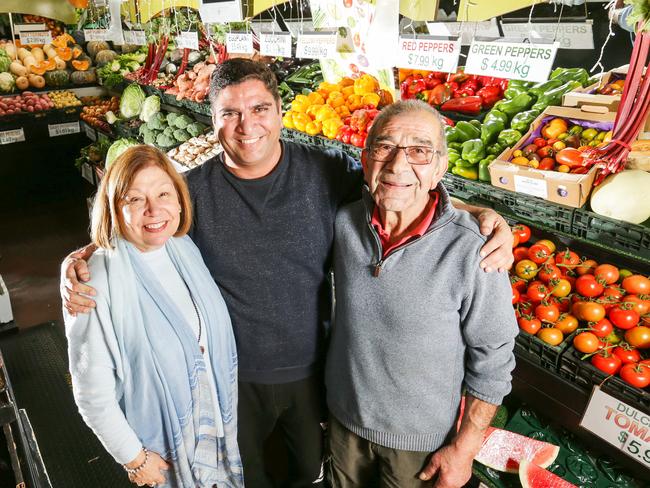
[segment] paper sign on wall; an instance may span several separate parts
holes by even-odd
[[[541,44],[502,42],[491,42],[474,40],[470,47],[466,62],[465,73],[538,82],[547,80],[554,61],[559,43],[555,42],[551,44]]]
[[[233,53],[246,54],[250,54],[254,52],[253,45],[253,38],[252,34],[248,33],[233,33],[226,33],[226,47],[228,52]]]
[[[601,391],[599,387],[595,386],[589,403],[582,419],[580,425],[619,449],[624,453],[650,469],[650,416]]]
[[[147,41],[145,32],[141,30],[124,30],[123,33],[124,39],[127,44],[136,45],[147,45]]]
[[[505,37],[516,39],[539,38],[556,39],[559,43],[559,49],[594,49],[593,22],[589,19],[587,22],[571,23],[535,23],[531,24],[525,23],[502,23],[502,27]]]
[[[480,22],[430,22],[426,24],[431,35],[440,36],[460,36],[461,45],[470,45],[473,37],[499,37],[500,33],[496,19],[491,19],[490,21]]]
[[[198,50],[198,36],[197,32],[191,31],[184,31],[177,34],[175,40],[177,48],[186,48],[194,50]]]
[[[450,40],[432,36],[400,36],[398,43],[398,62],[397,67],[403,68],[418,69],[447,72],[455,72],[457,68],[460,51],[460,43],[458,39]]]
[[[268,33],[264,33],[260,34],[260,54],[263,56],[272,56],[291,57],[292,53],[291,36],[288,32],[284,33],[278,33],[274,34]]]
[[[322,33],[315,32],[311,33],[305,33],[298,36],[297,41],[296,57],[301,58],[315,59],[332,57],[336,51],[337,36],[333,33]]]

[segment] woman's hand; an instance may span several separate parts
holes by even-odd
[[[146,455],[142,450],[133,461],[124,466],[129,469],[135,469],[141,466],[143,467],[135,474],[129,474],[129,480],[139,486],[155,486],[165,482],[165,475],[162,471],[166,471],[170,468],[168,464],[157,452],[148,451]]]

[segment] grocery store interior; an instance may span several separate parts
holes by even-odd
[[[510,433],[499,448],[517,459],[486,455],[490,435],[474,461],[469,487],[650,487],[650,135],[650,6],[647,1],[524,0],[508,2],[453,0],[422,2],[403,0],[167,0],[7,0],[0,3],[0,425],[0,487],[58,488],[131,486],[127,474],[82,419],[73,395],[60,287],[61,262],[71,252],[88,244],[92,200],[108,167],[129,147],[144,144],[163,150],[181,175],[221,154],[220,137],[212,131],[209,83],[216,66],[230,58],[248,58],[267,64],[277,77],[282,107],[282,141],[341,151],[359,161],[375,116],[396,100],[419,99],[440,111],[445,127],[448,168],[441,181],[450,196],[469,204],[491,208],[505,218],[513,233],[512,302],[519,331],[515,340],[512,390],[498,409],[491,426]],[[265,442],[266,467],[275,486],[290,486],[291,468],[279,428]]]

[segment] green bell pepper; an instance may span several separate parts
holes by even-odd
[[[452,173],[456,175],[467,179],[474,180],[478,180],[478,170],[474,167],[467,168],[455,166],[452,170]]]
[[[451,142],[447,144],[448,149],[454,149],[458,151],[461,151],[462,149],[462,143],[460,142]]]
[[[505,147],[511,147],[515,144],[522,138],[522,134],[520,131],[513,129],[506,129],[500,133],[498,137],[497,142]]]
[[[476,168],[478,163],[473,163],[468,161],[464,159],[458,159],[455,163],[456,168],[457,167],[464,168]]]
[[[581,82],[573,80],[574,81],[569,81],[562,85],[554,89],[547,92],[543,95],[539,97],[537,102],[533,105],[532,109],[542,111],[548,106],[561,104],[563,95],[581,86]]]
[[[516,87],[519,88],[519,87],[527,89],[531,88],[535,83],[529,81],[519,80],[511,79],[513,80],[509,80],[507,88],[512,88]]]
[[[474,125],[468,122],[464,121],[460,121],[456,124],[455,128],[459,136],[458,142],[463,142],[480,137],[480,129]]]
[[[473,164],[476,164],[482,159],[486,156],[484,143],[479,138],[475,138],[467,141],[463,143],[462,148],[462,159],[463,159]]]
[[[484,123],[488,122],[492,120],[500,120],[507,126],[509,122],[509,119],[507,115],[497,109],[493,108],[492,110],[487,113],[484,119]]]
[[[490,164],[496,157],[495,155],[489,155],[483,159],[479,162],[478,171],[478,176],[480,181],[485,181],[487,182],[491,181],[490,173],[488,168]]]
[[[460,135],[456,129],[455,127],[447,126],[444,127],[446,141],[448,144],[452,142],[460,141]]]
[[[470,121],[469,119],[469,123],[473,125],[477,128],[480,129],[482,124],[481,123],[479,120],[475,119],[471,119]]]
[[[502,100],[493,107],[507,115],[510,120],[513,117],[518,113],[527,110],[533,103],[533,97],[527,93],[521,93],[514,98],[510,100]]]
[[[502,153],[503,151],[507,146],[501,144],[497,142],[497,143],[488,146],[487,151],[486,151],[488,155],[492,155],[496,156]]]
[[[569,81],[576,81],[580,82],[581,86],[587,86],[590,78],[588,72],[583,68],[556,68],[551,74],[549,78],[552,80],[556,79],[562,81],[563,84]]]
[[[490,120],[482,124],[480,138],[485,145],[488,145],[497,140],[498,135],[501,131],[505,129],[505,124],[500,120]]]
[[[461,157],[460,153],[456,150],[452,149],[448,149],[448,162],[451,163],[456,163]]]
[[[508,85],[510,86],[504,91],[504,97],[509,100],[514,98],[518,95],[522,93],[527,93],[528,91],[527,89],[521,86],[512,86]]]
[[[541,112],[537,110],[529,110],[527,111],[521,112],[515,115],[511,121],[510,128],[517,130],[523,133],[527,132],[531,124],[537,117]]]
[[[552,79],[545,82],[538,83],[528,90],[529,94],[536,96],[538,100],[542,96],[548,91],[552,90],[562,85],[564,83],[560,80],[556,79],[554,80]]]

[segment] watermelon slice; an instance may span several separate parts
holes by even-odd
[[[498,471],[514,473],[518,472],[521,460],[527,460],[536,465],[545,468],[553,463],[559,452],[559,447],[543,441],[537,440],[506,430],[490,427],[488,430],[481,449],[475,460],[486,466]]]
[[[574,485],[561,478],[553,473],[522,458],[519,468],[519,477],[523,488],[578,488]]]

